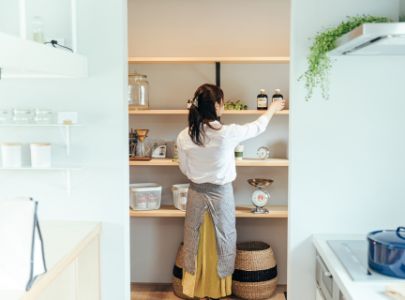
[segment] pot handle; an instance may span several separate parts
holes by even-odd
[[[405,235],[401,235],[401,233],[405,233],[405,227],[401,226],[397,228],[396,232],[397,234],[400,238],[405,239]]]

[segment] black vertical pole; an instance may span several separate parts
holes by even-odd
[[[221,85],[221,63],[219,62],[215,62],[215,78],[216,84],[219,88]]]

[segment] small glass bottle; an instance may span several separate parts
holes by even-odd
[[[257,110],[267,110],[268,108],[268,97],[264,89],[260,89],[260,93],[257,96]]]
[[[279,89],[275,89],[275,92],[272,97],[272,101],[283,100],[283,95],[281,94],[281,90]]]
[[[39,43],[43,43],[45,42],[43,28],[43,22],[41,17],[37,16],[35,16],[32,23],[32,37],[33,41],[35,41]]]

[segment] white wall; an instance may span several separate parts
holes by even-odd
[[[304,72],[307,65],[305,60],[311,41],[307,39],[312,37],[319,31],[329,26],[335,26],[348,15],[370,14],[388,16],[394,19],[398,16],[398,1],[363,0],[359,1],[337,1],[293,0],[292,4],[291,95],[290,135],[289,220],[288,297],[293,300],[314,299],[315,284],[314,275],[315,253],[310,237],[315,233],[361,233],[365,237],[369,231],[382,228],[394,228],[404,223],[403,202],[405,194],[403,183],[403,171],[405,167],[403,129],[405,125],[403,114],[405,108],[403,83],[404,57],[341,57],[334,62],[331,76],[330,97],[328,101],[323,100],[318,93],[308,103],[304,99],[306,91],[303,83],[296,80]]]
[[[70,197],[66,193],[64,185],[64,173],[34,172],[21,173],[0,171],[0,196],[9,195],[30,195],[39,201],[40,219],[87,220],[103,222],[102,243],[102,299],[129,299],[129,292],[128,187],[127,134],[127,115],[126,88],[127,84],[126,5],[124,1],[103,2],[88,0],[78,2],[79,51],[88,56],[89,68],[89,77],[84,79],[60,80],[0,80],[0,108],[20,107],[41,108],[49,108],[55,111],[78,111],[82,127],[72,129],[72,154],[68,161],[82,164],[82,170],[72,172],[72,193]],[[67,161],[62,148],[63,137],[57,128],[28,128],[10,129],[0,128],[0,142],[22,142],[49,141],[55,143],[55,158],[61,163]]]

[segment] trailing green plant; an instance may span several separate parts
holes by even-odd
[[[315,88],[320,87],[324,99],[329,99],[329,87],[328,76],[332,65],[328,52],[336,47],[336,40],[343,35],[349,32],[364,23],[384,23],[391,22],[390,18],[373,16],[367,15],[355,16],[347,17],[347,20],[342,22],[337,26],[318,33],[315,37],[312,45],[310,48],[310,52],[307,58],[308,66],[307,70],[298,80],[304,79],[307,92],[305,99],[308,101],[312,96]]]

